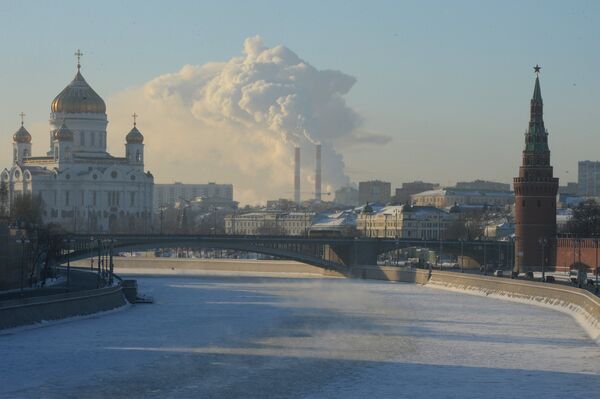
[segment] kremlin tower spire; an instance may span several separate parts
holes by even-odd
[[[539,77],[541,67],[537,64],[534,68],[536,75],[534,90],[530,105],[530,119],[528,128],[525,134],[525,147],[522,154],[522,164],[519,169],[519,177],[515,177],[513,182],[515,193],[515,272],[535,271],[540,270],[543,264],[546,268],[554,263],[554,250],[556,231],[556,197],[558,189],[558,178],[553,177],[553,169],[550,163],[550,151],[548,145],[548,133],[544,126],[543,113],[543,105]]]

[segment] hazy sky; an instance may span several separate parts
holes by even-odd
[[[417,179],[449,184],[459,180],[481,178],[509,182],[517,172],[533,87],[533,65],[540,63],[546,126],[549,130],[552,161],[561,183],[576,179],[578,159],[600,159],[600,129],[595,117],[599,110],[600,30],[600,1],[418,1],[412,2],[390,1],[216,1],[212,2],[106,1],[98,2],[1,1],[0,6],[0,133],[0,165],[10,165],[12,135],[19,126],[19,112],[26,112],[26,124],[34,138],[34,154],[46,153],[50,102],[74,76],[75,68],[74,50],[82,48],[84,77],[107,102],[111,151],[120,156],[123,138],[130,126],[129,114],[138,111],[140,128],[146,135],[147,165],[159,182],[202,182],[207,181],[232,182],[245,191],[242,200],[259,199],[243,182],[256,183],[265,178],[268,196],[289,196],[292,184],[290,169],[277,167],[293,152],[288,144],[275,143],[275,136],[260,135],[259,129],[269,129],[260,115],[250,122],[226,115],[230,135],[219,141],[219,109],[210,102],[215,98],[198,92],[226,81],[220,68],[250,57],[244,50],[245,39],[259,35],[266,50],[285,45],[285,54],[302,60],[314,70],[306,76],[337,86],[325,103],[337,102],[342,113],[354,113],[357,119],[347,125],[347,136],[331,138],[332,156],[340,156],[330,168],[345,164],[343,173],[353,181],[375,178],[391,181],[393,185]],[[267,163],[254,180],[240,179],[239,172],[261,159],[257,158],[245,165],[240,163],[244,148],[278,154],[271,172]],[[171,158],[175,152],[159,155],[171,142],[181,146],[181,161]],[[236,167],[226,167],[228,147],[234,150]],[[238,141],[233,126],[253,132]],[[322,99],[321,93],[310,93],[303,100]],[[186,83],[198,91],[187,99]],[[262,141],[260,146],[249,148],[250,139]],[[182,98],[170,104],[172,91]],[[185,73],[196,70],[190,81]],[[333,77],[326,70],[340,71]],[[268,54],[277,57],[278,48]]]

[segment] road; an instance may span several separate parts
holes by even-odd
[[[166,276],[138,278],[141,291],[156,298],[154,305],[137,305],[108,314],[0,334],[0,398],[395,398],[399,397],[496,398],[519,397],[535,398],[594,397],[600,386],[600,349],[568,315],[543,308],[408,284],[340,279],[265,277],[242,275],[191,277]]]

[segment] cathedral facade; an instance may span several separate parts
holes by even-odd
[[[13,165],[0,173],[0,180],[8,189],[8,206],[25,193],[41,199],[43,209],[42,214],[43,222],[59,224],[71,232],[124,232],[128,231],[151,232],[154,178],[151,173],[144,171],[144,137],[137,128],[134,114],[133,128],[125,135],[125,157],[116,157],[107,152],[107,119],[105,102],[88,84],[81,73],[81,66],[78,61],[76,77],[51,102],[49,148],[44,156],[33,156],[31,136],[21,120],[21,126],[13,136]]]

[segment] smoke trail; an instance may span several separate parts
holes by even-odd
[[[356,82],[355,78],[339,71],[317,69],[284,46],[265,47],[259,36],[245,39],[242,55],[220,63],[210,63],[200,66],[185,65],[179,72],[158,76],[139,88],[128,89],[109,101],[109,105],[117,105],[112,111],[113,125],[123,125],[122,131],[127,132],[126,116],[134,108],[141,115],[139,125],[146,137],[148,162],[158,181],[180,180],[189,181],[228,181],[236,185],[236,197],[245,202],[281,196],[292,191],[293,152],[294,145],[300,147],[303,154],[312,154],[316,143],[322,144],[324,190],[331,190],[348,183],[342,155],[336,149],[336,144],[353,140],[362,120],[355,111],[347,105],[344,97]],[[305,156],[302,163],[303,174],[310,188],[314,184],[314,157]],[[122,137],[111,134],[112,142],[121,144]]]

